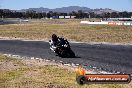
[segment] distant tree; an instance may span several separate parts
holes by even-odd
[[[77,17],[79,18],[83,18],[83,12],[84,11],[80,10],[79,9]]]
[[[47,18],[50,18],[51,16],[51,14],[49,12],[46,14]]]
[[[3,10],[1,8],[0,10],[0,18],[2,18],[4,14]]]
[[[95,14],[95,18],[101,18],[101,15],[97,14]]]
[[[126,17],[126,18],[130,17],[130,14],[128,12],[124,11],[125,12],[119,12],[119,17],[122,18]]]
[[[35,17],[36,11],[32,10],[28,10],[27,12],[26,10],[26,16],[27,18],[31,18],[31,19]]]
[[[53,12],[53,16],[59,16],[59,13],[57,12]]]
[[[46,12],[42,12],[42,18],[45,18],[46,16]]]
[[[123,11],[125,12],[122,12],[122,16],[128,18],[129,17],[129,13],[127,11]]]
[[[112,18],[116,18],[119,17],[118,13],[116,12],[112,12],[111,15]]]
[[[104,12],[104,17],[102,18],[110,18],[111,17],[111,13],[107,12],[105,14]]]
[[[13,12],[9,15],[13,18],[23,18],[24,16],[25,15],[21,12],[17,12],[15,11]]]
[[[93,12],[85,12],[81,10],[77,11],[78,12],[73,11],[69,13],[64,13],[49,11],[48,13],[42,12],[37,12],[33,10],[29,10],[25,12],[22,12],[12,11],[8,9],[0,9],[0,18],[4,17],[5,18],[39,18],[37,19],[48,17],[48,18],[52,17],[56,17],[61,15],[64,16],[70,15],[71,16],[76,16],[76,18],[81,18],[79,19],[84,18],[90,18],[88,17],[93,18],[116,18],[121,17],[119,18],[123,17],[121,18],[125,17],[127,18],[132,16],[132,12],[126,12],[128,11],[120,12],[116,12],[108,13],[110,12],[105,12],[101,14],[97,14]]]
[[[89,12],[90,18],[95,18],[95,13],[94,12],[90,12],[90,14]]]
[[[2,8],[1,10],[0,8],[0,15],[3,11]]]
[[[47,14],[47,18],[49,18],[53,16],[53,11],[49,11]]]
[[[88,12],[84,12],[83,14],[83,18],[89,18],[89,13]]]
[[[37,13],[36,14],[36,18],[41,19],[39,18],[43,18],[43,13],[39,13],[41,12]]]
[[[78,13],[74,11],[71,12],[67,14],[71,16],[75,16],[77,19]]]
[[[119,12],[119,17],[122,18],[123,18],[123,13],[121,12]]]
[[[132,12],[127,13],[129,14],[129,17],[132,17]]]
[[[60,13],[60,15],[65,16],[69,15],[67,14],[69,13]]]
[[[4,14],[2,15],[6,18],[11,18],[12,11],[8,9],[4,9],[3,12]]]
[[[72,16],[77,16],[77,12],[73,11],[72,10],[72,14],[71,12]]]
[[[76,16],[77,18],[77,12],[73,11],[68,14],[71,16]]]

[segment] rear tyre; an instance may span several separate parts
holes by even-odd
[[[75,58],[75,54],[71,49],[70,51],[69,54],[70,52],[70,57]]]

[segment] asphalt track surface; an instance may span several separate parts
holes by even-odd
[[[16,20],[0,20],[0,25],[13,24],[15,24],[19,22]]]
[[[29,41],[11,40],[0,40],[0,53],[12,54],[25,56],[34,57],[42,58],[47,59],[59,61],[63,61],[65,63],[69,63],[80,64],[85,65],[94,66],[103,70],[123,72],[124,73],[132,74],[132,45],[112,45],[98,44],[90,45],[92,44],[78,43],[71,43],[71,47],[74,52],[75,52],[76,56],[76,58],[61,58],[57,56],[52,52],[49,49],[49,45],[47,42],[39,41]]]
[[[20,20],[16,19],[12,20],[13,19],[9,19],[7,20],[0,20],[0,25],[13,24],[20,24]],[[21,23],[27,23],[29,21],[25,20],[21,20]]]

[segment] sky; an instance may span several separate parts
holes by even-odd
[[[21,9],[36,8],[42,7],[46,8],[50,8],[51,9],[64,7],[71,6],[78,6],[87,7],[92,9],[101,8],[108,8],[119,11],[131,11],[132,13],[132,0],[0,0],[0,8],[3,9],[19,10]]]

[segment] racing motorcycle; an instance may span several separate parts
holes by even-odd
[[[75,56],[75,54],[71,49],[69,42],[63,38],[58,38],[58,42],[56,46],[57,47],[52,46],[51,44],[51,40],[49,40],[50,48],[50,50],[54,52],[59,56],[63,58],[71,58],[69,57],[74,58]]]

